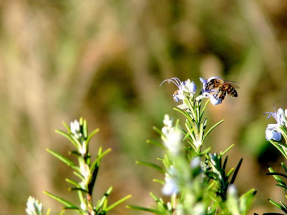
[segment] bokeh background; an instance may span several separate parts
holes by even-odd
[[[51,0],[2,0],[0,4],[0,112],[1,116],[0,131],[1,142],[0,147],[0,214],[7,215],[24,214],[26,200],[30,194],[43,202],[45,209],[52,208],[52,214],[59,214],[61,205],[43,194],[44,189],[76,202],[76,194],[70,196],[68,189],[69,185],[63,180],[67,177],[74,178],[70,169],[46,152],[46,147],[65,154],[74,146],[53,131],[57,129],[64,129],[62,122],[69,122],[82,116],[88,120],[90,130],[100,128],[91,145],[94,152],[101,146],[105,149],[112,147],[112,151],[103,161],[95,193],[95,199],[103,194],[110,185],[114,187],[110,203],[130,193],[134,196],[125,203],[149,207],[154,204],[149,194],[150,190],[160,196],[160,186],[151,180],[164,177],[151,169],[135,164],[136,160],[156,161],[163,153],[154,146],[146,143],[147,139],[160,140],[152,126],[161,128],[163,116],[167,113],[184,123],[182,116],[172,109],[177,105],[172,99],[172,94],[177,88],[171,84],[158,85],[166,78],[177,77],[182,80],[191,79],[200,87],[199,77],[219,76],[225,79],[238,82],[240,86],[238,99],[227,97],[223,104],[216,106],[208,105],[207,112],[209,126],[222,119],[226,120],[208,138],[205,147],[211,146],[214,153],[225,149],[232,144],[237,144],[229,153],[229,168],[236,166],[240,158],[244,158],[243,164],[236,182],[240,194],[254,187],[258,192],[251,212],[279,212],[267,202],[268,197],[278,201],[285,199],[281,189],[274,186],[275,182],[271,176],[266,176],[267,165],[273,166],[275,170],[282,171],[279,163],[285,160],[265,139],[265,129],[268,123],[274,123],[274,119],[267,120],[263,113],[280,107],[287,108],[287,74],[286,70],[287,44],[287,2],[279,0],[229,0],[215,1],[183,0],[171,1],[133,0],[84,1],[76,0],[63,1]],[[124,204],[113,210],[112,214],[144,214],[137,211],[126,210]],[[68,211],[64,214],[74,214]]]

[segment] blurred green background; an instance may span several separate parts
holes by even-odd
[[[111,147],[112,151],[103,161],[95,194],[95,199],[103,194],[112,185],[114,190],[110,199],[111,203],[128,194],[134,196],[125,203],[146,206],[154,204],[149,194],[150,190],[159,196],[161,187],[151,179],[163,177],[147,167],[134,164],[136,160],[156,161],[162,152],[154,146],[146,143],[147,139],[160,140],[152,126],[161,127],[164,114],[168,113],[175,118],[180,118],[182,126],[184,122],[180,114],[171,109],[177,105],[172,99],[172,94],[177,88],[171,84],[158,85],[166,78],[177,77],[182,80],[191,79],[200,87],[199,77],[219,76],[240,83],[239,97],[235,99],[227,97],[223,104],[216,106],[208,105],[207,112],[209,126],[222,119],[226,120],[210,136],[205,147],[212,146],[212,152],[218,152],[233,144],[237,144],[229,153],[229,168],[236,166],[239,159],[244,158],[243,164],[236,183],[241,193],[253,188],[259,191],[251,212],[279,212],[267,202],[268,197],[278,201],[285,199],[281,189],[274,186],[275,182],[271,176],[266,176],[268,164],[280,172],[280,163],[284,159],[265,139],[265,129],[268,123],[274,123],[274,119],[267,120],[263,113],[267,111],[273,111],[273,106],[287,108],[287,75],[286,71],[287,43],[287,2],[276,0],[242,0],[202,1],[198,0],[156,1],[149,0],[91,1],[3,0],[0,4],[0,111],[1,115],[0,134],[1,139],[0,150],[0,215],[24,214],[27,197],[31,195],[43,202],[45,208],[52,207],[52,214],[59,214],[61,205],[43,194],[44,189],[76,202],[76,195],[67,195],[69,186],[63,179],[67,177],[74,177],[66,166],[46,152],[46,147],[66,154],[73,147],[66,139],[55,133],[53,129],[64,129],[62,122],[69,122],[82,116],[87,119],[90,129],[100,128],[100,132],[91,142],[92,151],[96,152],[100,145],[105,149]],[[137,211],[126,210],[124,203],[109,214],[144,214]],[[68,211],[64,214],[74,214]]]

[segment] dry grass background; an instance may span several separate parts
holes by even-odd
[[[230,153],[230,167],[235,166],[240,158],[245,158],[237,180],[238,189],[242,192],[255,187],[258,192],[252,211],[259,213],[277,210],[267,202],[268,198],[283,200],[285,196],[274,186],[275,182],[271,177],[265,176],[267,163],[280,171],[278,164],[284,160],[265,139],[265,129],[268,122],[262,113],[273,110],[273,103],[278,107],[287,108],[287,75],[286,71],[287,19],[287,2],[278,0],[237,0],[209,1],[189,0],[167,1],[135,0],[117,1],[92,1],[2,0],[0,4],[0,112],[1,116],[0,133],[1,138],[0,151],[0,215],[24,214],[26,200],[30,194],[41,200],[46,208],[52,207],[52,214],[58,214],[62,206],[42,194],[43,189],[66,197],[68,184],[64,182],[64,177],[73,177],[70,171],[61,163],[46,152],[46,147],[66,154],[71,147],[66,140],[54,133],[54,129],[63,129],[62,121],[69,122],[81,116],[87,119],[91,129],[100,128],[100,132],[93,141],[92,148],[95,153],[100,144],[105,148],[111,147],[113,151],[104,159],[95,196],[100,196],[112,185],[114,189],[111,202],[130,193],[134,196],[127,203],[148,206],[153,204],[149,195],[150,190],[160,195],[160,186],[152,182],[152,179],[162,177],[145,167],[136,165],[135,160],[154,160],[161,153],[154,147],[146,144],[146,139],[159,139],[152,129],[153,125],[161,127],[164,113],[168,113],[174,117],[182,119],[180,115],[171,109],[176,106],[171,96],[176,87],[168,84],[158,87],[162,80],[175,76],[183,80],[190,78],[199,84],[199,77],[221,76],[225,79],[237,81],[241,88],[237,99],[227,98],[222,105],[208,107],[209,126],[224,117],[225,121],[208,139],[208,145],[213,147],[213,152],[219,151],[234,143],[237,144]],[[128,211],[123,205],[114,210],[111,214],[141,214],[136,211]],[[71,196],[67,196],[72,201],[76,200]]]

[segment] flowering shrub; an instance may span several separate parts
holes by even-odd
[[[285,111],[281,108],[280,107],[276,113],[276,111],[274,107],[274,112],[268,112],[264,114],[268,114],[268,120],[272,115],[276,121],[276,124],[268,124],[266,130],[266,139],[278,149],[285,158],[286,160],[287,158],[287,149],[286,145],[287,139],[287,108]],[[287,169],[286,165],[282,162],[281,164],[285,172],[286,173],[282,173],[276,172],[270,167],[268,168],[269,172],[267,175],[273,175],[274,178],[277,182],[276,186],[278,186],[282,188],[286,193],[287,189],[287,184],[280,178],[282,177],[287,178]],[[287,214],[287,206],[281,201],[277,203],[269,198],[269,202],[270,202],[284,212],[284,214]],[[280,141],[282,137],[282,135],[285,141],[285,145],[278,141]],[[264,213],[267,214],[276,214],[274,213]],[[285,197],[287,198],[286,194]]]
[[[162,82],[174,83],[178,88],[173,95],[174,102],[183,102],[174,109],[182,114],[186,117],[185,129],[180,128],[178,121],[174,122],[170,116],[165,115],[163,122],[164,125],[162,129],[155,129],[161,136],[163,144],[155,141],[149,141],[164,149],[164,154],[162,158],[157,159],[162,161],[163,167],[153,163],[140,161],[138,163],[152,167],[164,174],[164,180],[154,180],[162,184],[162,194],[170,197],[170,201],[167,202],[151,193],[150,194],[157,204],[157,208],[149,208],[132,205],[127,207],[138,210],[147,211],[156,214],[176,215],[230,214],[246,214],[257,191],[252,189],[239,197],[236,187],[234,183],[242,161],[242,158],[236,167],[226,171],[226,166],[228,158],[225,154],[231,149],[233,145],[228,148],[224,151],[219,153],[210,153],[211,147],[202,151],[202,147],[209,133],[216,127],[224,121],[222,120],[207,129],[208,120],[204,116],[205,110],[210,100],[212,105],[218,105],[222,103],[226,94],[236,97],[234,87],[230,84],[225,82],[218,77],[212,77],[208,79],[199,78],[202,83],[202,88],[196,97],[196,86],[193,81],[188,80],[183,82],[176,78],[168,79]],[[207,98],[208,99],[202,107],[202,101]]]
[[[89,150],[89,143],[92,136],[98,132],[98,129],[94,130],[91,134],[88,134],[88,129],[87,122],[81,118],[80,121],[71,122],[69,127],[64,123],[68,133],[58,130],[55,131],[65,137],[75,146],[76,150],[69,152],[78,158],[78,166],[68,158],[48,148],[47,151],[73,169],[75,175],[79,178],[79,182],[69,179],[65,180],[72,185],[71,191],[76,191],[79,197],[80,205],[72,203],[65,199],[52,194],[46,191],[44,192],[49,196],[64,205],[63,212],[66,210],[74,210],[83,215],[103,215],[115,207],[122,202],[131,197],[132,196],[127,196],[108,207],[108,197],[112,191],[112,186],[108,189],[101,199],[99,199],[95,205],[93,201],[93,191],[98,174],[102,158],[112,150],[108,149],[102,152],[102,147],[99,148],[97,158],[91,163],[91,156]],[[33,198],[29,197],[26,211],[28,215],[43,215],[43,208],[41,203]]]
[[[151,167],[163,174],[163,178],[154,180],[162,185],[161,191],[169,200],[158,197],[151,192],[150,194],[157,206],[153,208],[131,205],[127,208],[163,215],[189,215],[222,214],[234,215],[247,214],[256,193],[253,188],[240,196],[234,184],[243,159],[240,159],[236,167],[229,170],[226,169],[228,159],[227,152],[234,146],[232,145],[222,152],[211,153],[211,148],[202,149],[207,137],[223,120],[210,127],[208,125],[208,119],[203,116],[209,102],[213,105],[219,105],[223,103],[225,96],[237,97],[236,82],[226,82],[217,76],[206,79],[200,78],[203,87],[196,96],[197,87],[193,81],[187,80],[182,82],[177,78],[165,79],[161,85],[166,82],[175,84],[177,88],[173,95],[173,101],[182,103],[174,109],[186,117],[184,126],[180,126],[179,122],[168,115],[164,116],[162,129],[155,129],[161,137],[162,143],[150,140],[148,141],[163,149],[163,156],[159,157],[160,165],[151,162],[139,161],[137,163]],[[69,152],[78,158],[78,165],[66,157],[52,150],[46,150],[51,154],[72,168],[79,181],[69,179],[65,180],[73,186],[70,190],[78,193],[80,204],[75,204],[48,192],[46,194],[64,205],[62,213],[66,210],[74,210],[83,215],[106,215],[110,210],[130,197],[126,196],[108,207],[107,199],[112,190],[111,186],[95,205],[92,196],[101,161],[104,156],[109,153],[110,149],[103,151],[99,148],[96,160],[92,163],[89,148],[89,142],[93,135],[97,133],[97,129],[88,135],[87,121],[82,119],[71,122],[70,126],[64,125],[68,132],[55,131],[68,139],[74,146],[76,150]],[[277,122],[273,124],[268,124],[265,133],[267,141],[274,145],[283,155],[287,160],[287,110],[280,109],[268,113],[268,119],[272,116]],[[43,208],[42,203],[32,197],[29,197],[26,210],[27,215],[43,215]],[[282,162],[285,173],[276,172],[269,166],[267,175],[272,175],[278,183],[277,185],[287,191],[287,185],[280,177],[287,178],[287,166]],[[270,199],[271,203],[287,214],[287,206],[281,201],[277,203]],[[285,140],[285,144],[281,143],[282,135]],[[204,98],[208,100],[202,105]]]

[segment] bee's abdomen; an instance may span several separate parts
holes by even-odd
[[[230,87],[227,91],[228,94],[233,97],[238,97],[237,91],[234,89],[236,88]]]

